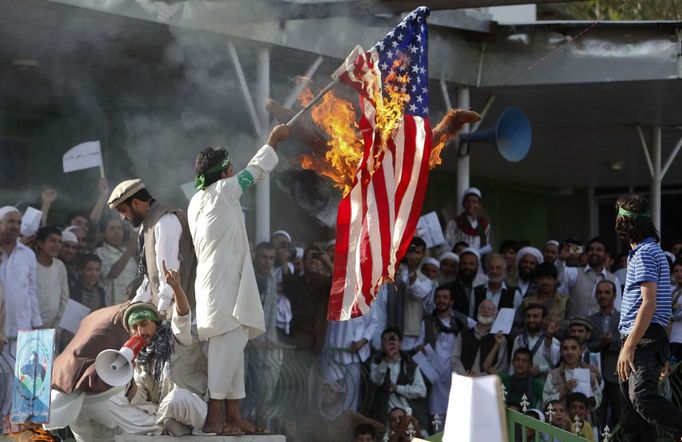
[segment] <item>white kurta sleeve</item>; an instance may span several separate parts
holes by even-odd
[[[36,278],[37,266],[35,258],[29,262],[29,269],[28,292],[30,300],[31,310],[31,324],[33,328],[39,327],[43,325],[41,317],[37,292],[37,282]]]
[[[57,315],[54,322],[54,326],[58,326],[61,321],[66,306],[70,297],[70,291],[68,283],[68,277],[65,266],[59,261],[60,268],[59,272],[59,276],[61,284],[60,291],[60,300]]]
[[[427,391],[420,369],[417,366],[415,369],[413,382],[411,384],[403,385],[396,385],[395,392],[409,399],[415,399],[422,398],[426,397]]]
[[[189,347],[192,343],[191,326],[191,312],[181,316],[176,311],[173,315],[171,322],[171,329],[175,338],[179,344],[185,347]]]
[[[279,159],[275,151],[271,146],[266,144],[258,150],[245,169],[242,170],[235,175],[227,179],[219,180],[216,185],[217,191],[229,202],[237,201],[243,194],[270,173],[278,163]]]
[[[179,220],[175,214],[171,213],[167,213],[161,217],[154,227],[156,241],[155,245],[156,261],[157,268],[159,272],[159,299],[157,308],[162,312],[167,311],[174,297],[173,289],[166,282],[163,273],[163,262],[164,260],[168,269],[178,270],[180,265],[179,260],[179,244],[182,231],[182,227]]]

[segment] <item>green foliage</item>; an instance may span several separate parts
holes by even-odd
[[[554,4],[553,7],[556,11],[570,19],[585,20],[682,20],[682,1],[675,0],[588,0],[575,2]]]

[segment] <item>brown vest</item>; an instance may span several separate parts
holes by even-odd
[[[156,241],[154,227],[161,217],[169,212],[176,215],[182,227],[182,232],[179,245],[179,253],[181,285],[188,299],[191,310],[195,312],[195,304],[194,285],[196,274],[197,259],[195,253],[185,212],[181,210],[157,201],[153,202],[143,223],[143,231],[145,257],[152,296],[152,302],[157,306],[160,276],[160,271],[157,267],[155,247]]]
[[[63,352],[54,359],[52,381],[52,388],[65,393],[70,393],[75,390],[92,393],[99,393],[107,390],[111,387],[105,383],[96,375],[94,363],[97,356],[104,349],[119,349],[129,337],[121,322],[121,317],[117,315],[123,304],[118,304],[97,310],[87,315],[82,321],[78,330]]]

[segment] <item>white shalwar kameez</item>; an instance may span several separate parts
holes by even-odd
[[[177,386],[171,378],[171,370],[166,366],[157,385],[151,374],[146,372],[143,367],[136,366],[134,378],[137,388],[135,396],[129,401],[125,394],[124,387],[117,387],[98,394],[91,394],[77,391],[67,394],[52,389],[50,422],[44,426],[49,430],[63,428],[69,425],[78,442],[113,442],[116,434],[161,434],[164,421],[171,418],[198,431],[202,428],[207,412],[207,406],[202,398],[188,390]],[[182,350],[176,347],[188,348],[192,345],[191,328],[191,315],[180,316],[174,313],[171,320],[172,333],[175,339],[173,352]]]
[[[278,163],[278,156],[270,145],[264,145],[255,155],[244,170],[229,178],[219,180],[193,196],[188,208],[188,222],[198,260],[195,284],[197,326],[200,341],[208,340],[208,386],[210,399],[240,399],[245,397],[243,374],[244,350],[247,341],[265,332],[264,314],[250,255],[246,226],[240,202],[241,195],[269,173]],[[220,354],[228,355],[235,363],[227,367]]]
[[[431,395],[429,401],[430,415],[438,415],[441,421],[441,429],[443,426],[447,410],[451,385],[452,373],[450,370],[444,370],[436,380],[432,384]],[[451,360],[457,340],[454,333],[438,333],[434,349],[442,367],[451,367]],[[441,322],[447,327],[451,326],[452,318],[441,318]]]
[[[362,316],[342,321],[328,321],[327,331],[324,348],[323,358],[321,362],[323,371],[323,380],[333,382],[342,380],[346,384],[344,409],[357,410],[362,382],[362,365],[370,356],[370,342],[374,333],[376,325],[369,313]],[[368,342],[356,352],[349,351],[352,344],[363,339]]]

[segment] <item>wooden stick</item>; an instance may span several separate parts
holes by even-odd
[[[337,78],[331,82],[324,88],[304,107],[285,124],[289,127],[292,127],[296,122],[318,102],[322,99],[322,97],[338,83],[339,79]]]

